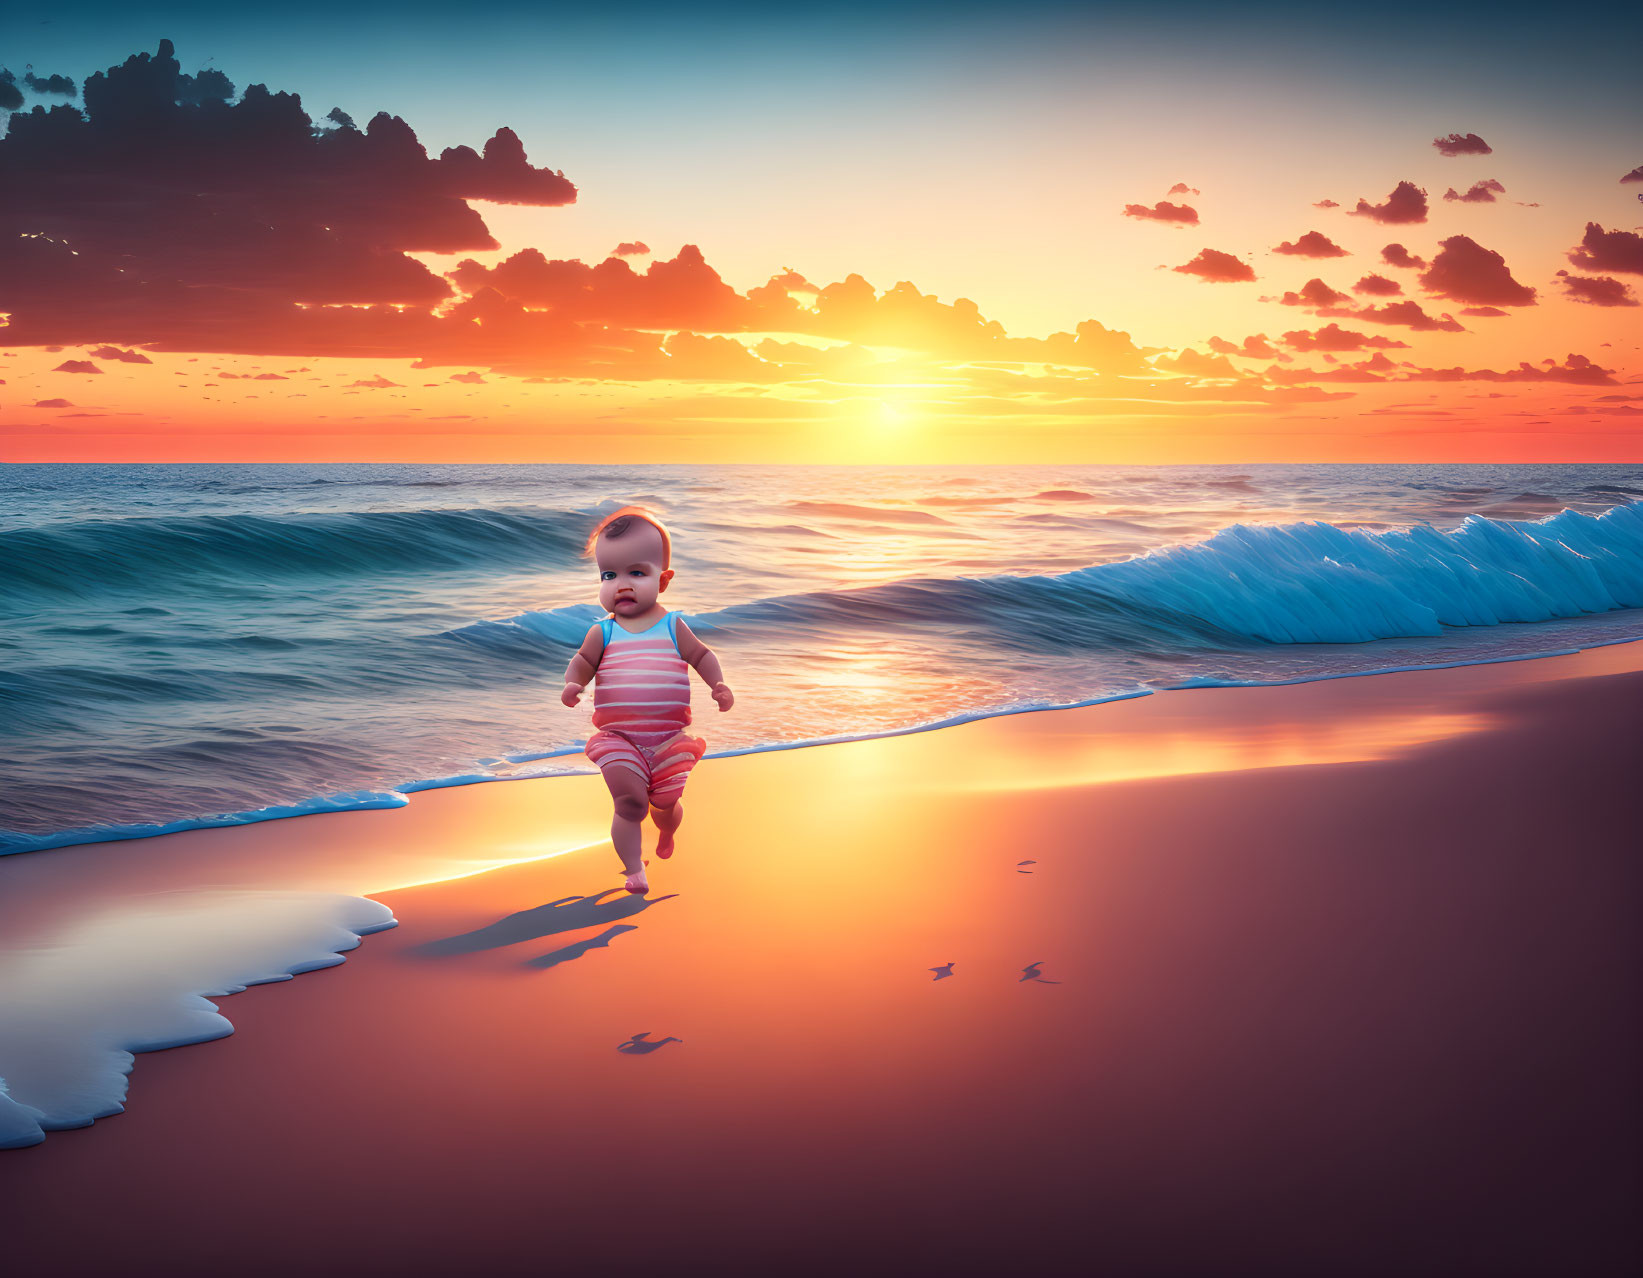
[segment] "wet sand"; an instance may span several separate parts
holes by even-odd
[[[10,858],[0,877],[9,913],[44,932],[94,882],[107,899],[204,884],[356,890],[388,903],[401,926],[367,938],[343,965],[221,1000],[233,1037],[137,1057],[126,1113],[0,1156],[3,1255],[42,1274],[822,1273],[1208,1275],[1585,1275],[1633,1273],[1643,1258],[1643,1023],[1643,643],[1542,660],[1254,689],[1208,689],[976,722],[930,733],[705,761],[691,777],[677,856],[650,863],[651,897],[628,898],[608,845],[609,800],[597,776],[513,782],[422,793],[405,809],[338,814]]]

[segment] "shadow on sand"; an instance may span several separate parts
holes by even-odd
[[[678,894],[654,897],[629,894],[620,886],[595,895],[569,897],[508,915],[475,931],[421,943],[405,952],[419,957],[448,957],[464,955],[587,928],[615,924]],[[548,966],[575,957],[594,946],[606,944],[610,938],[632,928],[628,925],[610,929],[600,938],[577,943],[531,961],[531,966]],[[614,894],[621,899],[607,901]]]

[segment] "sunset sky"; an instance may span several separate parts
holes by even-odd
[[[832,5],[785,18],[775,6],[622,6],[596,18],[548,7],[117,5],[0,15],[0,108],[11,108],[0,163],[0,460],[1087,462],[1643,460],[1643,22],[1614,10],[1515,5]]]

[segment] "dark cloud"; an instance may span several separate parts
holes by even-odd
[[[1348,215],[1369,217],[1377,223],[1388,224],[1421,223],[1427,220],[1428,206],[1426,192],[1407,181],[1400,181],[1382,205],[1373,205],[1360,198],[1356,208],[1349,211]]]
[[[1441,241],[1441,248],[1430,267],[1418,277],[1422,288],[1437,296],[1472,305],[1525,306],[1536,304],[1536,289],[1518,283],[1512,276],[1502,256],[1479,245],[1467,236],[1457,235]]]
[[[1352,286],[1354,292],[1376,296],[1387,296],[1400,294],[1403,288],[1398,282],[1377,274],[1372,273],[1363,277]]]
[[[74,81],[67,76],[54,74],[43,77],[36,75],[30,70],[23,76],[23,83],[35,93],[46,95],[74,96],[76,92]]]
[[[7,69],[0,68],[0,111],[16,111],[21,109],[24,100],[21,92],[17,87],[14,74]]]
[[[1336,257],[1350,255],[1347,250],[1333,243],[1327,236],[1315,231],[1310,231],[1293,242],[1285,240],[1273,249],[1274,253],[1315,258]]]
[[[1389,325],[1406,327],[1414,331],[1465,332],[1465,327],[1446,314],[1441,319],[1430,317],[1416,301],[1401,301],[1382,306],[1372,306],[1349,312],[1353,319]]]
[[[1629,287],[1625,282],[1607,276],[1595,277],[1578,277],[1561,270],[1555,274],[1565,283],[1565,293],[1571,300],[1604,307],[1631,307],[1640,305],[1639,301],[1631,295]]]
[[[648,255],[651,251],[647,245],[639,241],[620,243],[613,252],[612,256],[631,256]]]
[[[39,409],[45,408],[57,409],[77,407],[71,401],[63,398],[46,399],[38,400],[31,407]]]
[[[1504,185],[1490,178],[1476,183],[1463,195],[1457,193],[1453,188],[1449,188],[1443,197],[1444,200],[1472,203],[1493,203],[1497,194],[1504,194],[1505,190]]]
[[[1383,336],[1373,336],[1340,328],[1337,324],[1331,323],[1322,329],[1315,331],[1298,330],[1282,334],[1283,341],[1292,349],[1303,352],[1343,352],[1370,349],[1406,349],[1409,344]]]
[[[1521,361],[1517,369],[1504,372],[1496,372],[1488,369],[1467,371],[1458,367],[1446,370],[1434,369],[1417,369],[1408,374],[1408,380],[1443,381],[1474,380],[1504,382],[1554,382],[1587,385],[1617,385],[1613,371],[1596,365],[1583,355],[1569,354],[1561,365],[1549,358],[1542,361],[1540,368]]]
[[[1622,177],[1619,181],[1623,184],[1637,182],[1643,182],[1643,166],[1639,166]]]
[[[1316,307],[1335,307],[1351,302],[1350,296],[1335,290],[1316,277],[1306,283],[1298,293],[1286,292],[1279,300],[1280,304],[1293,306]]]
[[[1175,272],[1195,275],[1208,282],[1242,282],[1253,281],[1256,277],[1252,268],[1233,255],[1205,247],[1191,262],[1171,268]]]
[[[1482,139],[1475,134],[1464,134],[1453,133],[1445,137],[1434,138],[1432,145],[1442,154],[1450,157],[1473,154],[1492,154],[1492,148]]]
[[[339,126],[349,129],[356,129],[357,125],[351,116],[339,108],[334,107],[324,118]]]
[[[1618,271],[1624,273],[1643,273],[1643,236],[1631,231],[1605,231],[1596,222],[1588,222],[1581,245],[1567,253],[1568,260],[1578,268],[1588,271]]]
[[[50,371],[80,374],[100,374],[104,371],[90,361],[84,360],[69,360],[55,367]]]
[[[528,166],[518,137],[503,128],[486,144],[484,157],[461,147],[430,160],[405,121],[380,112],[364,132],[340,127],[315,137],[297,96],[251,85],[239,102],[179,103],[180,76],[169,40],[154,57],[143,53],[84,82],[85,113],[66,104],[13,115],[0,147],[0,276],[6,279],[13,340],[39,343],[105,335],[114,340],[211,348],[214,337],[300,327],[298,307],[338,303],[431,305],[449,297],[450,286],[405,252],[499,248],[468,198],[555,205],[574,201],[576,188],[561,174]]]
[[[177,80],[175,101],[182,105],[200,105],[210,102],[226,102],[235,96],[235,87],[225,74],[214,68],[204,68],[192,76],[180,75]]]
[[[1386,263],[1393,266],[1414,269],[1424,268],[1427,264],[1424,259],[1410,254],[1402,244],[1392,243],[1382,247],[1382,260]]]
[[[1184,225],[1198,225],[1199,219],[1196,210],[1189,206],[1172,204],[1166,201],[1160,201],[1151,207],[1137,204],[1125,204],[1123,211],[1124,216],[1145,220],[1152,220]]]
[[[123,362],[139,364],[151,364],[152,362],[146,355],[134,350],[123,350],[117,347],[109,345],[103,345],[89,352],[92,357]]]

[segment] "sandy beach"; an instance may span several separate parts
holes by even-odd
[[[430,790],[399,810],[341,813],[6,858],[0,869],[13,939],[32,926],[43,946],[95,881],[109,904],[200,891],[368,893],[399,919],[332,968],[218,1001],[233,1036],[137,1057],[126,1112],[0,1156],[4,1254],[28,1273],[1070,1273],[1129,1275],[1622,1275],[1639,1263],[1643,969],[1637,778],[1643,774],[1643,643],[1544,659],[1271,687],[1180,690],[1094,707],[1006,716],[918,734],[706,760],[691,778],[677,856],[650,863],[651,897],[627,897],[608,842],[609,800],[597,775]]]

